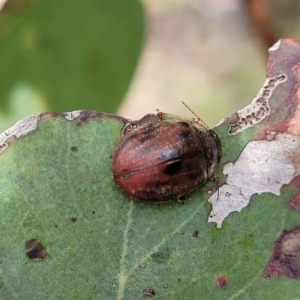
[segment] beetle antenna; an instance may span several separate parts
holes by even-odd
[[[202,123],[202,125],[206,127],[207,128],[209,128],[205,122],[191,109],[189,108],[187,104],[185,104],[182,100],[182,104],[194,115],[197,119],[198,120]]]

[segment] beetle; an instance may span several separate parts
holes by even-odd
[[[222,155],[221,143],[216,133],[210,129],[198,118],[188,118],[184,119],[173,116],[172,119],[164,120],[162,112],[157,111],[155,117],[149,114],[138,121],[132,121],[125,125],[122,132],[122,137],[116,147],[112,157],[112,170],[113,178],[117,186],[125,196],[137,202],[152,204],[162,203],[176,198],[180,201],[183,201],[185,196],[193,190],[204,183],[209,178],[214,179],[214,170]]]

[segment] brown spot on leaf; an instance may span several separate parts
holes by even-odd
[[[44,112],[46,113],[42,113],[41,116],[41,117],[48,118],[60,118],[58,117],[62,118],[63,116],[63,114],[62,113],[48,112]]]
[[[300,212],[300,195],[298,194],[297,194],[292,197],[291,198],[288,203],[288,206],[294,210],[296,210]]]
[[[74,223],[77,221],[77,217],[71,217],[70,220]]]
[[[288,207],[293,210],[299,211],[300,213],[300,176],[296,176],[292,182],[291,181],[291,186],[296,187],[297,190],[293,193],[292,197],[289,199],[288,203]]]
[[[73,146],[70,148],[72,152],[74,152],[78,150],[79,149],[75,146]]]
[[[228,278],[226,276],[222,275],[218,276],[217,279],[216,277],[214,281],[215,285],[219,288],[223,288],[227,286],[226,285],[228,284]]]
[[[151,255],[152,260],[157,263],[166,263],[170,258],[171,254],[171,250],[168,248],[163,249],[162,251],[158,251],[156,252]]]
[[[199,232],[200,231],[196,230],[192,233],[192,237],[198,238],[197,237],[199,236]]]
[[[85,110],[87,111],[81,111],[79,116],[76,119],[78,127],[79,126],[87,123],[91,120],[94,119],[98,119],[100,117],[101,113],[96,111],[91,111]]]
[[[27,241],[26,240],[25,249],[25,253],[28,257],[30,259],[38,261],[44,259],[46,255],[46,250],[39,240],[35,239],[31,239]]]
[[[261,275],[267,278],[279,278],[285,276],[292,279],[296,279],[300,277],[300,267],[297,261],[300,255],[300,226],[296,226],[292,228],[284,231],[275,243],[271,256],[268,261]]]
[[[122,117],[115,115],[94,111],[82,110],[84,111],[81,111],[79,116],[75,118],[78,126],[81,126],[88,123],[89,121],[101,119],[101,118],[106,119],[110,119],[114,120],[119,121],[125,125],[128,121],[128,120]]]
[[[148,287],[144,289],[143,290],[143,294],[147,296],[153,297],[155,294],[155,292],[153,288],[149,287]]]

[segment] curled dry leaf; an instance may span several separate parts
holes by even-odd
[[[227,149],[227,156],[222,160],[226,162],[222,173],[227,176],[224,184],[211,195],[208,201],[212,204],[212,210],[207,221],[216,223],[219,229],[222,225],[224,219],[231,213],[235,211],[239,212],[248,205],[252,196],[256,194],[269,193],[280,196],[280,191],[283,185],[288,184],[299,174],[300,160],[300,91],[299,87],[300,77],[300,44],[289,40],[281,40],[270,49],[267,70],[267,78],[261,90],[251,104],[223,121],[228,127],[227,136],[222,138],[232,139],[232,149],[238,141],[243,140],[247,142],[239,156],[233,162],[228,159],[231,149]]]

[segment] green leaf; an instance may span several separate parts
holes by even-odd
[[[17,2],[0,12],[0,38],[1,42],[0,57],[1,72],[0,77],[1,84],[0,89],[0,108],[3,112],[8,109],[8,101],[11,91],[20,84],[26,84],[41,94],[50,111],[68,111],[76,109],[99,109],[111,112],[116,111],[127,89],[134,71],[141,48],[143,29],[143,14],[141,4],[136,0],[123,1],[117,0],[91,0],[87,1],[73,0],[72,2],[59,0],[43,1],[28,1],[27,6]],[[28,102],[24,102],[23,107],[28,106]]]
[[[290,299],[299,297],[300,216],[299,191],[299,151],[300,139],[298,110],[299,106],[300,58],[300,44],[285,39],[274,46],[270,52],[265,87],[248,107],[228,118],[214,129],[220,137],[223,148],[223,158],[216,170],[216,181],[210,181],[190,194],[184,206],[174,201],[162,205],[148,205],[135,203],[123,196],[113,182],[110,159],[126,120],[120,117],[93,111],[86,111],[63,114],[46,113],[25,119],[0,136],[0,221],[1,233],[0,256],[0,299],[145,299],[144,290],[151,287],[157,299]],[[213,215],[219,206],[213,201],[215,195],[228,215],[224,216]],[[243,208],[236,203],[241,195],[246,203]],[[267,163],[271,161],[278,168],[272,169]],[[268,144],[269,156],[263,151]],[[263,179],[260,187],[256,176]],[[261,105],[270,109],[261,111]],[[275,194],[275,182],[279,192]],[[293,168],[293,173],[285,172]]]

